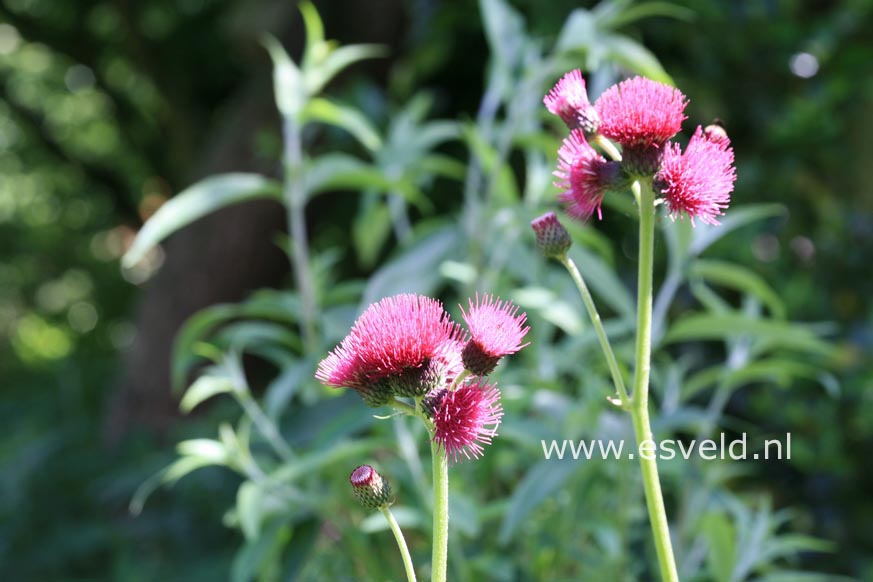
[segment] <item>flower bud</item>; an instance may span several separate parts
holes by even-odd
[[[357,499],[364,507],[372,509],[378,509],[389,506],[395,501],[389,484],[371,465],[361,465],[352,472],[349,479],[352,486],[354,494]]]
[[[572,241],[568,232],[559,221],[554,212],[549,212],[531,221],[531,226],[535,233],[537,246],[544,256],[548,258],[562,259],[565,256],[572,243]]]

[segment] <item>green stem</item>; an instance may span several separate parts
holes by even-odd
[[[573,260],[565,255],[560,261],[565,266],[578,289],[598,336],[602,350],[606,358],[622,409],[630,409],[630,401],[619,366],[593,299],[582,276]]]
[[[442,452],[437,442],[431,439],[431,448],[433,467],[433,540],[432,563],[432,582],[446,582],[447,570],[448,536],[448,525],[449,521],[448,508],[448,460],[446,455]]]
[[[390,406],[403,413],[412,416],[418,416],[418,412],[417,408],[407,403],[397,399],[396,397],[392,397],[391,401],[388,403]]]
[[[284,196],[288,214],[287,218],[292,244],[291,254],[292,264],[300,298],[300,317],[303,342],[306,352],[311,353],[317,349],[317,339],[315,327],[316,307],[315,295],[309,256],[308,238],[305,217],[306,194],[304,189],[303,162],[301,127],[295,120],[286,119],[284,124],[285,156],[285,173]]]
[[[601,148],[613,161],[621,161],[622,158],[621,154],[617,148],[610,140],[599,134],[597,134],[593,139],[594,143],[601,147]]]
[[[636,358],[635,379],[631,410],[637,443],[637,449],[642,475],[646,501],[663,582],[678,582],[678,578],[655,456],[651,451],[647,455],[639,454],[642,441],[653,439],[648,410],[648,397],[651,360],[652,307],[653,285],[653,263],[655,212],[654,195],[650,183],[636,181],[633,186],[635,196],[639,203],[640,225]]]
[[[408,582],[416,582],[416,577],[412,560],[402,531],[388,506],[383,506],[380,510],[386,518],[393,533],[402,556]]]
[[[265,414],[252,395],[244,372],[238,359],[234,358],[226,360],[225,367],[231,377],[234,387],[233,394],[238,403],[280,458],[285,462],[289,462],[294,459],[294,454],[271,419]]]

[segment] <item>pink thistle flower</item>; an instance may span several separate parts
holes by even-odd
[[[484,452],[483,445],[491,444],[492,439],[496,434],[503,412],[500,402],[500,393],[495,386],[480,382],[466,383],[453,391],[444,391],[439,402],[435,403],[433,415],[434,433],[433,439],[450,459],[457,463],[461,455],[467,459],[480,457]]]
[[[661,168],[655,178],[654,185],[664,196],[673,218],[687,214],[694,225],[695,217],[708,224],[718,224],[717,216],[723,214],[723,209],[728,207],[736,176],[734,164],[734,153],[729,140],[724,132],[705,132],[699,125],[683,154],[678,144],[668,144],[663,157]]]
[[[469,300],[469,310],[465,312],[461,306],[463,318],[470,333],[470,338],[463,350],[462,355],[464,366],[476,375],[487,375],[493,370],[501,357],[515,353],[527,345],[521,342],[530,328],[526,326],[526,313],[518,314],[518,307],[509,302],[504,302],[486,294],[480,298],[477,292],[475,305],[472,299]]]
[[[608,88],[597,100],[594,105],[601,118],[600,133],[606,137],[615,141],[626,148],[659,146],[678,133],[685,118],[684,110],[688,102],[683,94],[673,87],[642,77],[635,77]]]
[[[588,97],[585,83],[580,70],[576,69],[565,74],[545,97],[543,101],[549,112],[560,117],[570,130],[580,128],[589,133],[595,133],[599,125],[599,118],[597,112],[591,104]]]
[[[566,206],[567,211],[573,218],[586,221],[596,212],[600,220],[602,218],[601,205],[606,189],[616,186],[621,177],[620,165],[614,162],[609,162],[589,144],[581,130],[573,130],[568,138],[564,140],[558,152],[559,159],[557,170],[552,174],[560,180],[553,184],[564,191],[559,198]]]
[[[428,367],[432,358],[443,357],[448,342],[465,340],[462,330],[450,318],[439,301],[419,295],[405,294],[386,298],[368,307],[355,323],[348,335],[318,366],[316,378],[327,385],[352,388],[358,391],[368,404],[376,406],[386,403],[391,397],[393,389],[389,381],[391,376],[399,376]]]

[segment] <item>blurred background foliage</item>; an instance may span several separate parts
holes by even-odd
[[[873,121],[872,2],[602,2],[530,2],[399,0],[317,2],[329,38],[388,45],[386,56],[354,65],[329,84],[331,100],[361,109],[377,137],[319,125],[304,135],[310,155],[342,152],[376,169],[363,193],[344,183],[310,201],[307,216],[319,304],[319,346],[305,348],[296,337],[299,307],[285,253],[284,212],[276,201],[260,200],[221,210],[175,234],[128,270],[118,264],[142,224],[179,191],[209,174],[246,171],[281,179],[282,123],[273,100],[272,63],[260,40],[271,32],[298,62],[306,39],[296,6],[283,0],[144,2],[5,0],[0,4],[0,405],[0,577],[12,579],[214,580],[293,576],[310,580],[397,577],[401,568],[384,531],[353,504],[344,479],[355,463],[374,460],[397,482],[413,552],[426,563],[427,519],[413,428],[398,420],[376,423],[353,395],[321,389],[310,379],[314,363],[346,330],[362,304],[406,287],[443,296],[450,307],[474,288],[503,293],[528,309],[535,334],[533,347],[498,375],[506,396],[507,423],[483,462],[454,467],[455,539],[451,555],[456,579],[646,579],[647,532],[634,465],[626,463],[542,463],[539,439],[620,436],[628,429],[604,408],[605,375],[568,279],[534,254],[527,222],[554,202],[549,175],[561,130],[544,116],[538,100],[561,71],[581,65],[589,73],[592,96],[628,71],[670,78],[691,98],[687,126],[722,118],[737,150],[736,215],[749,219],[694,259],[708,231],[664,223],[656,279],[675,284],[665,303],[655,388],[666,432],[691,437],[719,430],[793,436],[791,461],[743,464],[695,463],[664,468],[682,566],[698,580],[801,580],[785,568],[873,578],[873,479],[867,458],[873,435],[871,398],[873,203],[865,180]],[[284,464],[253,434],[254,455],[288,482],[303,501],[283,504],[219,467],[206,467],[153,494],[140,515],[132,517],[127,505],[138,486],[175,459],[175,442],[222,435],[224,445],[250,431],[231,399],[216,398],[181,418],[170,375],[184,385],[203,340],[219,348],[240,348],[251,389],[299,458]],[[627,339],[627,292],[634,280],[635,229],[619,199],[602,220],[576,232],[578,259],[620,342]],[[214,444],[190,440],[181,457],[217,455]],[[715,328],[720,343],[681,344]],[[176,333],[191,315],[215,303],[188,325],[172,355]],[[681,321],[690,313],[722,319]],[[430,136],[410,152],[411,136]]]

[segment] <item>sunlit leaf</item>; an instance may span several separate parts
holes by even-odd
[[[341,105],[323,98],[315,98],[308,102],[303,110],[302,115],[304,121],[316,121],[328,124],[344,129],[354,136],[363,145],[373,152],[381,146],[381,139],[375,129],[361,112],[354,108]]]
[[[204,375],[196,380],[186,391],[181,401],[179,406],[182,412],[186,414],[190,412],[201,403],[218,394],[231,393],[234,389],[234,385],[230,378],[226,376]]]
[[[123,258],[122,265],[128,269],[137,264],[150,249],[175,232],[208,214],[232,204],[255,199],[268,198],[278,199],[281,194],[281,185],[274,181],[256,174],[234,173],[213,176],[203,180],[182,191],[160,207],[139,232],[134,242]]]

